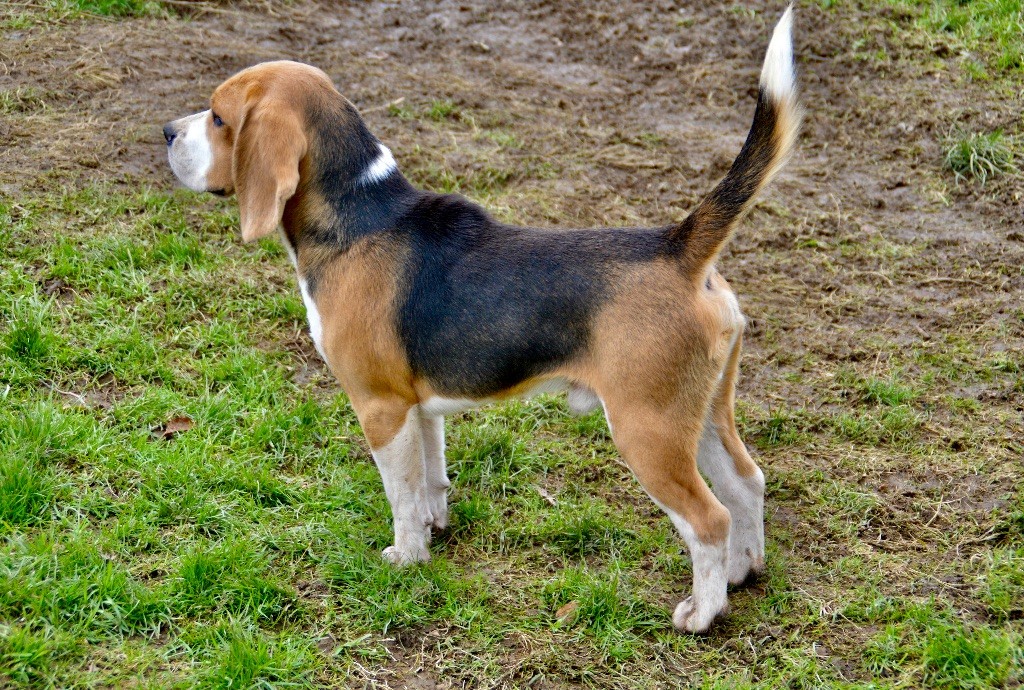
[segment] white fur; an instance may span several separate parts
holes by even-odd
[[[378,144],[379,148],[379,154],[366,170],[360,175],[359,182],[364,185],[371,184],[385,179],[393,173],[397,169],[397,165],[390,149],[382,144]]]
[[[298,272],[297,256],[294,248],[284,232],[283,228],[279,228],[281,241],[286,250],[293,265],[296,269],[300,291],[307,313],[307,319],[310,329],[310,333],[317,351],[326,363],[326,357],[323,346],[323,331],[321,318],[315,302],[309,292],[307,282]]]
[[[393,516],[395,536],[394,544],[383,551],[383,557],[393,563],[399,565],[429,560],[429,549],[430,525],[434,522],[427,487],[420,410],[415,405],[409,411],[403,426],[391,441],[381,448],[372,448],[372,454],[380,472],[386,495],[391,506]]]
[[[729,542],[728,580],[736,585],[743,581],[751,571],[762,569],[764,561],[764,476],[759,468],[752,477],[742,477],[737,473],[735,462],[723,445],[714,423],[709,421],[705,426],[698,452],[698,468],[710,480],[715,495],[730,512],[732,518]]]
[[[603,399],[598,398],[599,403],[600,403],[609,428],[609,432],[612,436],[614,442],[614,431],[613,427],[612,422],[608,413],[607,405],[605,403]]]
[[[318,353],[326,362],[326,357],[323,345],[323,332],[321,319],[315,303],[308,289],[306,280],[300,276],[299,281],[300,291],[306,308],[310,331],[311,336]]]
[[[783,100],[793,96],[795,89],[795,75],[793,61],[792,37],[793,9],[791,5],[785,12],[775,27],[766,55],[760,78],[760,84],[775,101]]]
[[[687,546],[692,561],[693,587],[691,596],[678,604],[673,615],[673,623],[676,628],[693,632],[701,632],[707,629],[718,615],[727,612],[727,566],[729,550],[728,540],[720,544],[706,544],[699,539],[689,522],[681,515],[671,510],[655,499],[656,504],[664,510],[680,533]]]
[[[279,226],[278,229],[280,238],[283,246],[285,247],[291,262],[294,267],[298,270],[297,256],[294,248],[285,233],[283,226]]]
[[[488,400],[476,400],[465,398],[447,398],[440,396],[435,396],[421,402],[420,406],[424,414],[428,416],[441,416],[453,414],[478,407],[492,401]]]
[[[184,185],[194,191],[207,191],[206,178],[213,161],[213,151],[207,135],[207,119],[211,112],[207,110],[172,123],[178,133],[168,148],[168,159],[173,172]]]
[[[601,407],[601,401],[594,391],[587,387],[574,384],[570,386],[568,393],[568,403],[570,410],[573,414],[581,415],[586,414]]]
[[[433,528],[444,529],[448,523],[447,490],[450,484],[446,471],[444,429],[444,417],[427,415],[420,409],[420,426],[422,435],[426,486]]]

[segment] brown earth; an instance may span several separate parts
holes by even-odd
[[[13,105],[23,116],[0,119],[0,192],[10,198],[103,180],[119,185],[173,186],[160,129],[165,121],[202,109],[215,85],[241,68],[267,59],[292,58],[324,68],[415,182],[436,186],[448,171],[463,180],[493,179],[495,170],[513,170],[496,194],[480,191],[502,217],[526,224],[570,226],[661,223],[682,217],[728,168],[750,124],[761,59],[781,4],[744,1],[726,8],[691,2],[445,2],[296,3],[290,7],[203,5],[191,16],[166,19],[78,19],[8,31],[0,48],[0,90],[22,94]],[[842,19],[811,4],[797,9],[796,50],[806,119],[797,154],[742,227],[720,264],[751,319],[740,394],[752,419],[779,407],[826,412],[839,405],[835,372],[845,367],[864,377],[898,371],[913,380],[925,366],[907,352],[948,352],[951,338],[966,343],[965,362],[1006,356],[1019,364],[1024,347],[1024,219],[1019,179],[958,186],[941,165],[943,138],[955,123],[970,129],[1020,131],[1021,94],[1008,99],[957,76],[956,59],[941,42],[906,42],[909,18],[847,9]],[[861,529],[877,531],[884,548],[935,554],[927,536],[969,515],[983,523],[1013,481],[1024,435],[1022,388],[1001,376],[923,394],[930,411],[923,437],[965,448],[965,462],[932,467],[895,452],[770,452],[768,474],[815,465],[877,494],[882,502]],[[440,128],[426,118],[401,115],[426,112],[435,100],[451,101],[461,115]],[[943,397],[977,399],[986,413],[980,421],[963,420]],[[500,149],[475,134],[481,129],[511,133],[520,145]],[[837,555],[825,540],[800,547],[808,559]],[[778,492],[770,508],[780,525],[796,518]],[[423,654],[402,641],[396,660]],[[919,499],[940,496],[939,511]]]

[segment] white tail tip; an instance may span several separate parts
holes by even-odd
[[[791,4],[776,25],[766,55],[760,79],[760,85],[775,101],[781,100],[793,94],[795,90],[795,76],[793,60],[792,33],[792,24],[793,8]]]

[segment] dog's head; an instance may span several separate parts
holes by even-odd
[[[311,164],[306,160],[312,150],[331,145],[342,152],[356,144],[362,149],[368,148],[364,137],[346,136],[346,132],[366,132],[354,108],[335,89],[329,77],[319,69],[297,62],[279,61],[260,64],[241,71],[220,85],[211,96],[210,109],[168,123],[163,129],[171,168],[180,181],[191,190],[238,196],[242,238],[248,242],[272,233],[281,221],[286,205],[300,186],[300,178],[311,175]],[[311,120],[329,121],[328,126],[319,128],[356,142],[326,142],[315,134],[317,127],[311,127]],[[373,144],[356,158],[372,160],[377,148]]]

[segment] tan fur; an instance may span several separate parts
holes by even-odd
[[[697,472],[696,454],[717,375],[725,366],[737,324],[730,318],[723,291],[699,289],[670,261],[642,265],[619,277],[620,295],[599,315],[592,352],[592,367],[586,382],[604,402],[614,441],[645,489],[661,504],[684,516],[702,541],[717,542],[729,534],[729,515]]]
[[[310,98],[323,91],[336,92],[328,76],[314,67],[290,62],[269,62],[242,71],[218,87],[211,98],[211,120],[206,127],[214,153],[214,162],[207,177],[209,188],[235,192],[238,197],[243,241],[249,242],[270,234],[281,222],[286,202],[296,193],[300,178],[300,163],[308,151],[303,111]],[[224,121],[224,127],[215,127],[211,121],[214,113]]]
[[[679,260],[659,259],[649,263],[621,265],[611,281],[617,291],[595,319],[591,343],[585,354],[543,377],[532,378],[494,396],[498,399],[522,394],[551,378],[562,378],[595,392],[605,407],[615,443],[643,486],[662,507],[683,518],[699,542],[723,550],[730,534],[730,514],[705,482],[697,468],[697,454],[706,419],[714,423],[740,477],[751,477],[757,470],[736,431],[733,406],[743,321],[727,283],[709,267],[681,266]],[[342,253],[301,245],[297,265],[300,275],[314,265],[320,273],[314,301],[321,320],[323,350],[329,366],[349,397],[374,453],[393,444],[420,442],[408,425],[412,408],[438,394],[427,381],[414,375],[396,329],[400,270],[407,248],[379,235],[361,240]],[[283,219],[286,229],[331,221],[332,208],[317,189],[310,187],[316,155],[304,132],[303,105],[332,84],[321,71],[292,63],[267,63],[241,72],[218,88],[212,99],[212,110],[224,120],[225,127],[207,126],[214,152],[209,187],[238,192],[243,238],[248,242],[272,232]],[[676,625],[689,627],[686,609]],[[413,458],[409,477],[418,475]],[[384,453],[381,462],[395,462]],[[446,519],[434,515],[435,525]]]
[[[393,328],[397,286],[394,277],[399,273],[395,264],[401,253],[385,242],[371,239],[363,241],[335,260],[326,270],[316,297],[317,307],[321,314],[326,354],[330,368],[350,398],[372,447],[385,446],[403,425],[409,408],[417,403],[418,396],[413,384],[413,376],[397,334]]]
[[[759,468],[751,458],[736,429],[734,412],[735,404],[735,391],[742,341],[742,333],[737,338],[732,350],[718,391],[713,402],[712,418],[724,446],[733,460],[737,473],[742,477],[753,477]]]

